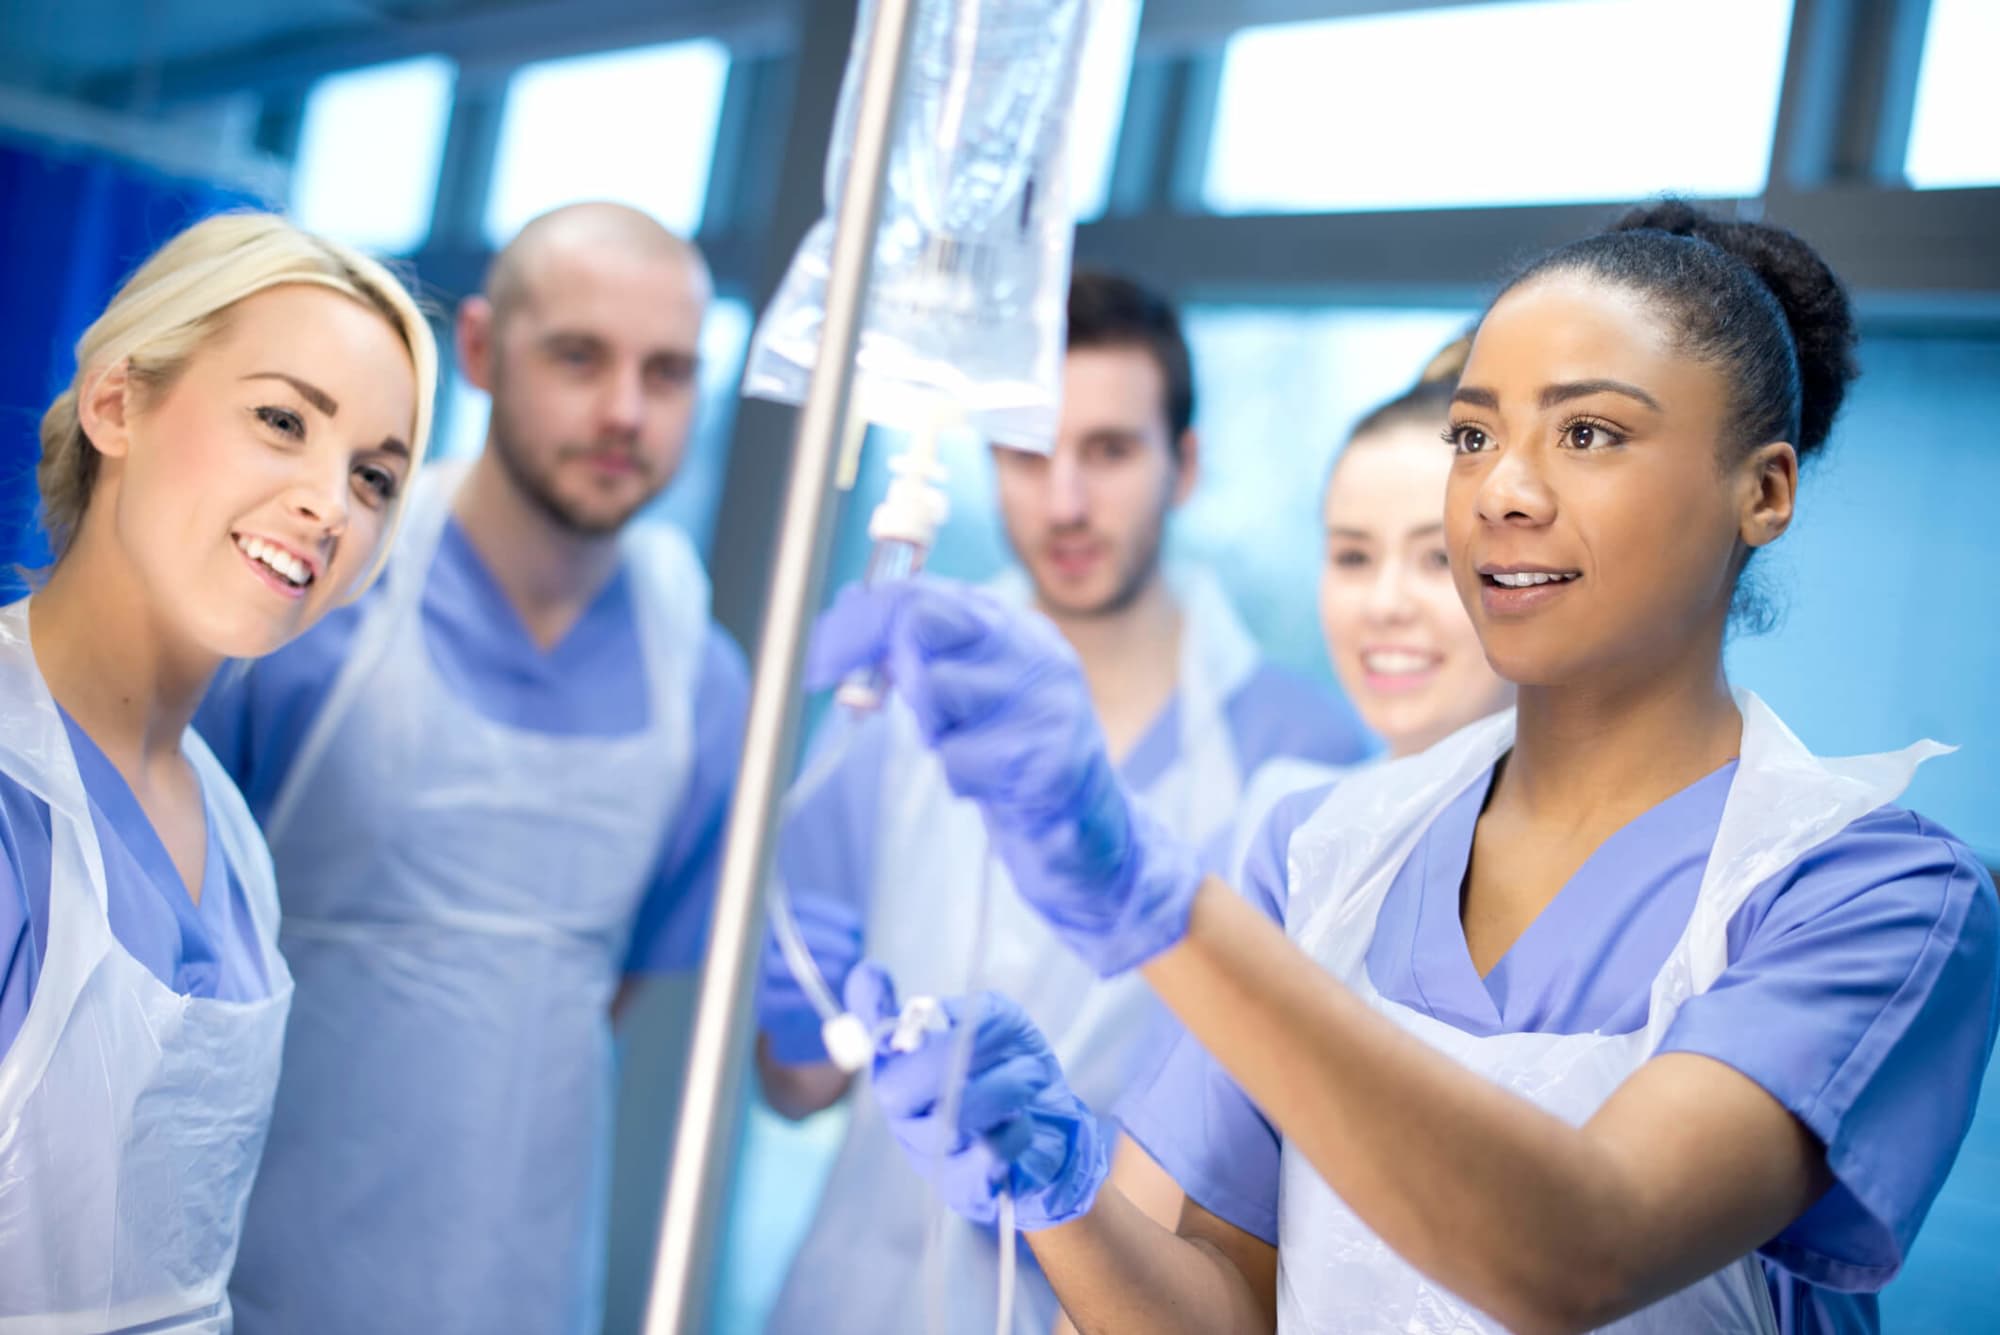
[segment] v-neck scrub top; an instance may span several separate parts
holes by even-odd
[[[1878,1330],[1874,1293],[1895,1274],[1970,1125],[2000,1011],[1995,965],[2000,919],[1992,880],[1973,854],[1949,833],[1908,809],[1882,806],[1756,888],[1728,924],[1728,966],[1709,990],[1686,1001],[1658,1051],[1697,1053],[1738,1069],[1795,1114],[1824,1144],[1836,1185],[1804,1215],[1760,1250],[1780,1327],[1790,1335]],[[1468,955],[1460,913],[1461,891],[1492,769],[1451,802],[1419,840],[1388,892],[1366,957],[1370,980],[1385,998],[1472,1034],[1627,1032],[1644,1027],[1653,979],[1689,920],[1735,769],[1733,762],[1646,811],[1603,843],[1483,979]],[[1117,1109],[1125,1128],[1204,1209],[1276,1245],[1280,1135],[1200,1044],[1184,1033]],[[1269,916],[1283,921],[1290,837],[1337,785],[1326,785],[1281,800],[1252,844],[1240,889]]]
[[[84,730],[65,713],[61,717],[76,762],[104,860],[109,924],[119,943],[159,981],[184,996],[234,1001],[258,1000],[269,994],[258,936],[245,893],[228,862],[205,800],[206,850],[199,904],[191,897],[171,857],[126,780]],[[27,1016],[48,950],[51,827],[48,805],[12,781],[0,780],[0,1054],[6,1053]]]
[[[422,595],[424,643],[439,676],[483,718],[527,732],[569,737],[616,737],[641,732],[648,724],[648,696],[631,573],[622,565],[563,637],[545,650],[536,643],[455,519],[446,525]],[[748,673],[741,653],[723,629],[710,622],[696,686],[694,756],[680,817],[663,831],[656,874],[634,924],[626,973],[656,973],[692,968],[703,949],[748,698]],[[350,650],[364,610],[387,591],[380,583],[360,603],[332,612],[309,633],[244,671],[227,668],[196,717],[196,724],[260,821],[268,819],[289,771]]]

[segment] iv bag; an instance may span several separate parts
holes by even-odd
[[[943,397],[966,425],[989,441],[1046,453],[1054,448],[1074,221],[1068,193],[1067,146],[1087,0],[913,0],[910,64],[895,114],[867,305],[861,323],[855,385],[859,412],[870,423],[916,431],[935,421]],[[753,340],[744,375],[745,395],[803,403],[824,323],[836,204],[842,194],[855,130],[861,69],[877,5],[863,0],[849,57],[824,175],[828,209],[801,245]]]

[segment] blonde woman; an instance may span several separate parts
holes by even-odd
[[[270,1111],[292,982],[276,947],[277,908],[269,857],[238,793],[187,725],[222,662],[269,654],[363,588],[381,563],[429,428],[436,357],[432,334],[404,288],[381,266],[266,214],[211,217],[174,238],[133,275],[78,343],[76,379],[44,415],[38,479],[55,562],[34,594],[0,610],[0,1277],[0,1328],[227,1330],[225,1287]]]

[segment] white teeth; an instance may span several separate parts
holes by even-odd
[[[260,539],[248,537],[238,537],[236,541],[240,549],[293,585],[301,588],[311,581],[311,569],[306,563],[275,546]]]
[[[1531,587],[1547,583],[1566,582],[1577,578],[1576,573],[1519,572],[1517,573],[1496,573],[1492,577],[1496,583],[1504,587],[1516,588]]]
[[[1412,675],[1429,669],[1434,663],[1433,656],[1409,651],[1383,650],[1363,652],[1362,659],[1364,668],[1371,673],[1388,676]]]

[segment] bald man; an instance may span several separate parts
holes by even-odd
[[[748,690],[741,655],[709,618],[707,580],[686,539],[635,517],[672,479],[684,454],[695,401],[698,339],[710,283],[699,253],[642,214],[599,203],[561,209],[531,222],[494,262],[483,295],[465,301],[456,324],[460,368],[493,399],[485,450],[475,461],[423,470],[383,580],[360,602],[220,687],[197,722],[265,825],[286,914],[281,942],[296,984],[277,1106],[232,1285],[242,1334],[597,1332],[600,1317],[615,1008],[636,978],[694,965],[702,945]]]

